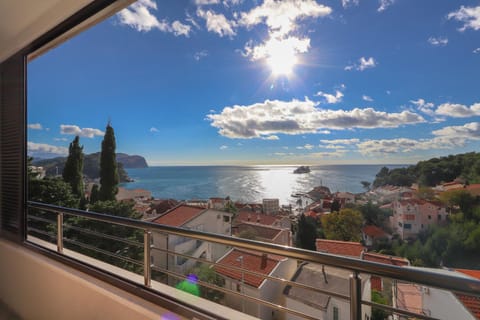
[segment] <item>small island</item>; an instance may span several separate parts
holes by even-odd
[[[309,166],[301,166],[297,168],[293,171],[294,174],[298,174],[309,173],[311,171]]]

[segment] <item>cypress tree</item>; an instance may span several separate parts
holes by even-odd
[[[106,128],[106,131],[102,142],[100,161],[100,181],[99,200],[104,201],[110,200],[114,201],[118,190],[119,177],[117,168],[116,153],[115,154],[116,145],[114,131],[109,122]]]
[[[90,200],[89,203],[93,205],[94,204],[98,201],[99,197],[99,188],[97,184],[94,184],[92,188],[90,196]]]
[[[69,154],[66,161],[62,174],[63,180],[70,185],[72,189],[72,193],[78,197],[78,198],[83,199],[84,197],[83,169],[84,156],[83,151],[83,146],[80,146],[79,141],[79,136],[76,136],[69,146]]]

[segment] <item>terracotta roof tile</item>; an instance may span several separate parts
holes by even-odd
[[[376,226],[372,225],[368,225],[362,228],[362,232],[367,235],[374,238],[379,237],[385,237],[388,235],[382,229]]]
[[[242,232],[247,230],[251,230],[255,232],[256,236],[256,237],[267,240],[274,240],[283,230],[284,229],[261,225],[254,223],[241,223],[232,228],[232,232],[237,236]]]
[[[264,225],[273,225],[278,219],[274,216],[262,214],[259,214],[251,212],[242,211],[240,212],[239,212],[236,218],[236,222],[249,222],[258,223]]]
[[[456,294],[457,297],[460,301],[471,314],[475,316],[476,319],[480,319],[480,297],[471,296],[460,294]],[[480,280],[480,270],[457,269],[455,271],[460,272],[467,275]]]
[[[363,255],[363,259],[369,261],[380,263],[393,265],[398,266],[407,266],[410,264],[408,259],[401,257],[387,255],[376,253],[369,252],[365,252]]]
[[[464,306],[471,314],[475,316],[476,319],[480,319],[480,299],[479,297],[471,296],[460,294],[456,294],[457,297]]]
[[[193,218],[201,213],[206,210],[204,208],[185,205],[182,204],[174,208],[167,212],[163,215],[152,221],[154,223],[162,224],[176,227],[180,227]]]
[[[270,274],[280,261],[284,259],[283,257],[272,255],[266,255],[265,268],[262,268],[262,253],[260,252],[234,249],[218,261],[215,267],[216,272],[223,275],[238,281],[242,281],[242,271],[231,269],[231,266],[239,268],[243,268],[250,271],[266,275]],[[244,282],[249,285],[258,288],[266,278],[263,277],[244,272],[243,275]],[[238,258],[243,257],[243,262]]]
[[[357,242],[340,241],[334,240],[316,239],[316,245],[317,251],[326,253],[333,254],[348,256],[359,258],[362,252],[366,248],[363,245]]]

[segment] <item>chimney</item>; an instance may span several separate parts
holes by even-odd
[[[261,257],[261,269],[265,269],[267,265],[267,254],[265,253],[263,253]]]

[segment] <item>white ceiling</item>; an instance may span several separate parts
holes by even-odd
[[[26,46],[31,42],[94,0],[0,0],[0,63]]]

